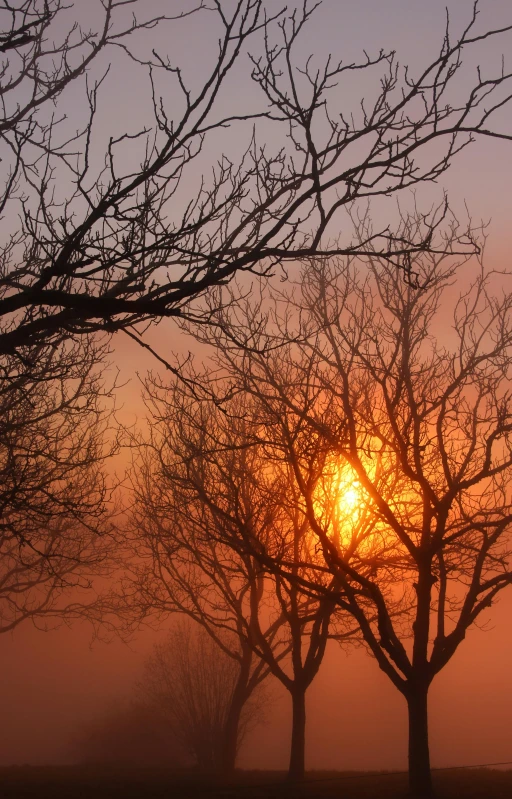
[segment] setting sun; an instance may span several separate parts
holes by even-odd
[[[351,516],[354,520],[359,514],[363,500],[363,494],[361,486],[353,470],[350,466],[345,465],[337,470],[335,485],[336,503],[339,513],[343,516]]]
[[[351,484],[339,495],[338,502],[342,510],[352,512],[357,508],[360,503],[361,497],[359,487],[355,484]]]
[[[358,530],[365,516],[364,511],[367,505],[367,494],[358,479],[357,474],[351,466],[338,458],[334,458],[325,465],[322,477],[315,492],[315,507],[317,515],[330,530],[329,535],[333,541],[337,540],[339,545],[344,548],[354,542],[354,536],[359,537]]]

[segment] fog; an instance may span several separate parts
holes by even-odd
[[[130,697],[143,662],[154,642],[163,636],[163,632],[147,631],[128,646],[116,639],[110,643],[91,642],[90,630],[84,625],[44,633],[25,625],[0,639],[2,670],[0,699],[5,721],[0,730],[0,764],[52,764],[73,762],[77,757],[75,743],[86,724],[116,703]],[[338,644],[331,642],[322,666],[307,695],[307,732],[306,761],[308,769],[403,769],[406,765],[406,706],[402,698],[363,649],[342,651]],[[479,764],[512,761],[510,736],[512,649],[511,626],[512,598],[506,595],[492,612],[492,624],[486,632],[474,628],[452,660],[434,682],[430,695],[432,765],[436,766]],[[243,743],[238,762],[241,768],[286,769],[289,754],[290,702],[286,692],[275,679],[272,684],[273,700],[266,722]]]

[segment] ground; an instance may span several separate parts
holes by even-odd
[[[206,799],[338,799],[403,799],[407,795],[405,775],[396,773],[310,772],[302,785],[289,786],[284,781],[284,774],[279,772],[238,772],[230,782],[200,779],[197,774],[157,769],[132,769],[108,767],[43,767],[18,766],[0,769],[0,796],[4,799],[117,799]],[[512,795],[512,772],[486,769],[441,770],[434,774],[437,796],[441,799],[509,799]]]

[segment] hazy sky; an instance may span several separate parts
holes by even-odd
[[[120,642],[90,645],[90,631],[84,626],[44,634],[25,624],[11,634],[0,637],[0,705],[4,714],[0,730],[0,763],[53,762],[66,758],[74,731],[111,700],[128,694],[142,661],[159,634],[146,632],[128,648]],[[447,668],[435,681],[431,693],[431,744],[433,765],[512,760],[510,675],[512,671],[512,589],[492,611],[490,632],[472,631]],[[333,645],[308,695],[308,766],[319,768],[394,768],[406,765],[406,703],[362,649],[347,655]],[[320,57],[331,51],[336,58],[355,59],[365,50],[396,49],[401,63],[409,63],[415,71],[440,49],[447,3],[456,32],[471,13],[472,0],[337,0],[325,0],[311,22],[302,44],[304,54],[311,51]],[[475,219],[492,219],[488,251],[489,265],[510,269],[512,145],[496,140],[479,141],[461,155],[439,185],[425,190],[430,199],[447,189],[458,212],[466,205]],[[142,126],[147,108],[146,79],[122,58],[112,69],[102,90],[98,126],[99,140],[112,128],[130,130],[134,124]],[[151,34],[139,45],[171,52],[173,60],[184,64],[192,82],[200,80],[215,54],[216,41],[208,24],[189,20],[177,34],[176,26]],[[243,749],[240,765],[285,767],[288,753],[288,698],[275,686],[279,701],[265,733],[256,733]],[[119,339],[115,356],[123,380],[133,380],[123,393],[126,419],[140,407],[134,373],[151,367],[146,355]],[[247,78],[247,61],[245,57],[227,84],[221,103],[243,107],[260,102]],[[512,22],[511,0],[482,0],[481,27],[498,27]],[[478,62],[495,70],[500,66],[501,49],[511,51],[511,38],[483,43],[470,63],[473,70]],[[169,325],[152,333],[152,339],[172,349],[181,344]],[[363,88],[356,72],[343,100],[349,107],[358,103]],[[188,3],[161,0],[144,3],[144,8],[158,10],[184,8]],[[71,121],[82,112],[78,93],[66,97]],[[499,116],[499,127],[512,133],[512,105]],[[77,7],[90,13],[90,0],[77,0]],[[280,4],[268,0],[268,9]]]

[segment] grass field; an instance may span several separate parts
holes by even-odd
[[[20,766],[0,769],[0,798],[7,799],[122,799],[238,799],[281,799],[338,797],[342,799],[401,799],[407,795],[406,778],[403,774],[341,772],[310,772],[303,784],[291,786],[286,784],[282,772],[238,772],[231,782],[207,781],[192,773],[181,773],[155,769],[129,769],[78,767],[40,767]],[[437,794],[440,799],[512,799],[512,772],[483,769],[437,771],[434,776]]]

